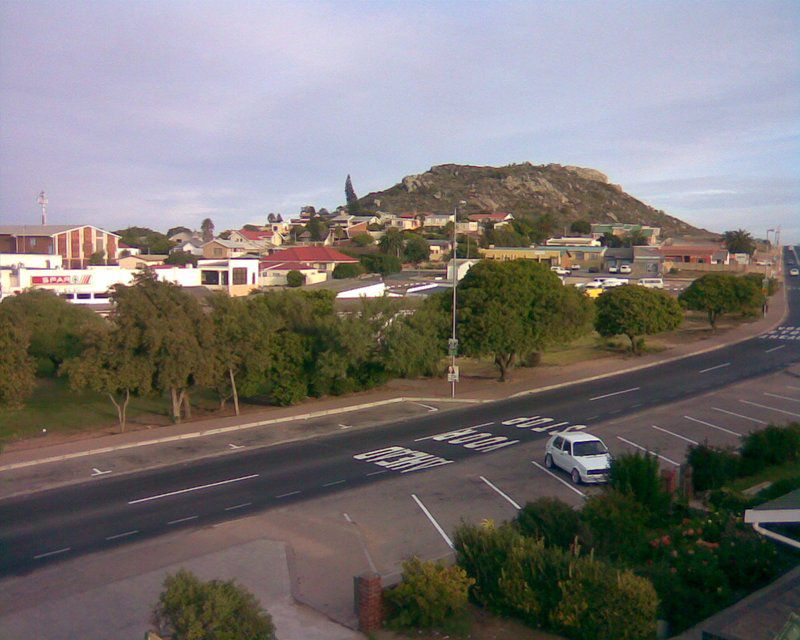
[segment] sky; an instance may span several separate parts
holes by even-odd
[[[332,209],[344,202],[344,180],[349,173],[358,195],[388,188],[405,177],[444,163],[500,165],[524,161],[593,167],[640,200],[696,225],[717,231],[742,227],[761,237],[780,224],[784,241],[800,242],[800,3],[759,1],[641,2],[391,2],[61,1],[1,0],[0,5],[0,223],[39,223],[38,193],[47,191],[49,223],[89,223],[113,230],[135,224],[162,230],[179,225],[197,228],[209,216],[220,230],[265,220],[267,212],[295,215],[304,204]]]

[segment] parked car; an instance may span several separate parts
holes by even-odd
[[[612,265],[608,267],[608,272],[611,273],[618,273],[619,271],[619,267],[615,265]]]
[[[789,273],[790,273],[790,276],[796,276],[800,275],[800,270],[799,272],[798,268],[792,268]]]
[[[554,434],[547,442],[545,452],[545,466],[549,469],[557,467],[569,473],[574,484],[585,483],[599,483],[608,481],[612,459],[611,455],[602,440],[595,436],[585,432],[566,432]]]
[[[637,281],[639,285],[647,288],[660,289],[664,289],[664,284],[663,279],[659,277],[660,278],[641,278]]]
[[[579,283],[574,286],[579,289],[600,288],[607,279],[605,278],[594,278],[596,279],[583,283]]]
[[[630,274],[632,270],[631,265],[627,264],[624,264],[619,267],[619,273],[624,274]]]
[[[605,289],[621,286],[625,285],[629,283],[628,279],[618,278],[605,278],[601,286]]]
[[[593,298],[597,298],[603,293],[605,289],[596,285],[595,287],[587,287],[582,289],[583,293],[585,293],[588,297]]]
[[[552,268],[551,266],[551,271],[555,272],[557,275],[562,276],[570,275],[571,274],[570,270],[567,269],[560,266],[553,266]]]
[[[570,270],[576,271],[581,269],[581,265],[579,264],[572,264],[570,268],[572,269]]]

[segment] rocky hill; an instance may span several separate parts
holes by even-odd
[[[530,162],[499,167],[488,167],[450,164],[435,166],[422,174],[406,176],[401,182],[384,191],[371,193],[358,200],[362,208],[393,213],[416,212],[422,213],[451,211],[460,200],[468,203],[460,209],[466,213],[507,211],[518,217],[536,217],[550,213],[559,229],[578,219],[600,222],[638,223],[660,226],[665,236],[707,233],[648,205],[624,192],[620,186],[610,183],[606,175],[593,169],[554,164],[534,166]]]

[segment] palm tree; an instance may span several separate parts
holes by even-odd
[[[390,228],[380,239],[378,244],[381,251],[385,254],[392,254],[399,258],[404,245],[404,239],[400,231],[395,228]]]

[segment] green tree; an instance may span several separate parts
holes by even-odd
[[[365,270],[369,273],[377,273],[384,276],[402,271],[402,265],[398,257],[392,255],[388,255],[371,253],[361,255],[359,259]]]
[[[386,232],[380,239],[378,243],[379,248],[382,253],[400,258],[404,247],[404,238],[402,233],[396,228],[389,228]]]
[[[691,310],[705,312],[712,331],[716,330],[716,325],[719,317],[726,313],[730,313],[742,310],[742,302],[746,297],[740,296],[737,286],[737,278],[730,274],[707,273],[695,280],[680,294],[679,301],[686,308]],[[752,283],[750,287],[742,287],[744,291],[748,290],[758,292],[757,288]]]
[[[605,232],[600,240],[601,244],[609,248],[619,248],[623,246],[624,242],[620,237],[610,232]]]
[[[364,267],[359,263],[340,263],[334,269],[332,275],[334,279],[344,279],[356,277],[364,273]]]
[[[632,353],[640,355],[643,342],[641,337],[675,329],[682,323],[683,315],[680,306],[677,301],[665,292],[633,285],[626,285],[608,289],[596,301],[595,329],[605,338],[623,334],[630,339]]]
[[[210,218],[204,218],[201,224],[201,231],[203,242],[210,242],[214,238],[214,234],[215,226],[213,222]]]
[[[143,335],[139,330],[127,331],[116,328],[95,334],[88,346],[80,356],[69,360],[61,367],[60,374],[68,375],[71,389],[77,390],[88,389],[107,395],[117,410],[120,431],[124,432],[127,421],[127,410],[132,395],[139,396],[149,394],[155,372],[151,361],[144,352],[142,341]]]
[[[360,211],[360,207],[357,196],[352,184],[351,176],[348,173],[345,184],[345,193],[348,212],[353,215],[357,215]]]
[[[571,223],[570,229],[571,233],[586,235],[591,234],[591,225],[589,221],[585,220],[577,220]]]
[[[89,265],[94,266],[105,265],[105,251],[101,250],[93,253],[91,255],[88,262]]]
[[[355,245],[361,247],[365,247],[373,245],[375,242],[373,238],[370,234],[361,232],[355,235],[351,240]]]
[[[323,239],[323,234],[327,231],[327,227],[320,219],[315,217],[310,219],[304,229],[309,232],[312,241],[319,241]]]
[[[747,231],[743,229],[737,229],[724,232],[723,237],[725,245],[730,253],[745,253],[752,256],[756,249],[756,243],[751,234]]]
[[[183,569],[166,577],[158,602],[153,611],[153,622],[160,635],[178,640],[275,640],[275,631],[271,616],[264,610],[253,595],[234,581],[213,580],[205,583],[188,571]]]
[[[305,282],[305,275],[297,270],[291,270],[287,273],[286,280],[287,286],[292,288],[296,288],[302,286]]]
[[[169,240],[167,236],[161,233],[145,227],[129,227],[122,230],[118,230],[113,232],[121,236],[119,241],[132,247],[140,248],[144,252],[150,254],[168,254],[174,243]]]
[[[417,265],[422,262],[428,261],[430,257],[430,247],[423,237],[416,233],[409,233],[406,238],[403,253],[405,261]]]
[[[17,408],[23,405],[26,399],[32,394],[35,384],[35,362],[28,354],[30,336],[27,328],[19,324],[13,314],[8,312],[7,308],[0,307],[0,351],[3,355],[0,359],[0,406],[4,407]]]
[[[396,317],[386,328],[383,341],[384,359],[387,368],[392,374],[407,378],[439,375],[442,370],[442,360],[446,353],[447,336],[450,328],[449,318],[445,312],[440,301],[435,296],[425,300],[421,308],[411,315]]]
[[[165,264],[177,266],[185,266],[189,264],[196,266],[198,261],[198,257],[188,252],[181,250],[176,250],[171,252],[164,262]]]

